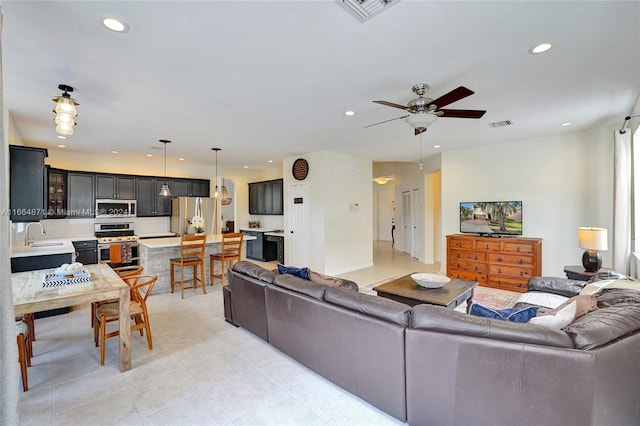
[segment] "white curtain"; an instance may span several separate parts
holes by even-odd
[[[631,201],[632,157],[631,142],[632,136],[629,128],[623,133],[616,129],[614,139],[614,207],[613,230],[613,270],[628,275],[630,267],[631,243],[631,216],[632,218]]]

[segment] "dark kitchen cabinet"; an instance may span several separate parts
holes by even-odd
[[[277,243],[269,240],[269,236],[265,236],[263,231],[259,231],[243,230],[241,231],[244,235],[257,237],[255,240],[246,240],[246,257],[249,259],[267,262],[272,261],[277,259]]]
[[[170,216],[171,212],[171,197],[164,197],[159,195],[162,185],[171,183],[169,178],[153,177],[143,177],[141,176],[137,178],[137,216]]]
[[[122,175],[96,174],[96,199],[136,199],[136,179],[134,176]]]
[[[283,215],[283,179],[277,179],[277,180],[249,183],[249,213],[256,215]]]
[[[264,235],[266,251],[270,258],[274,250],[275,245],[275,252],[276,258],[280,264],[285,264],[284,255],[284,236],[268,235]],[[274,260],[273,258],[269,260]]]
[[[67,218],[86,218],[95,216],[95,173],[75,172],[69,171],[67,174],[67,187],[68,191],[67,206]]]
[[[83,241],[73,241],[72,243],[74,247],[76,256],[75,261],[81,263],[85,265],[98,263],[97,244],[97,240],[85,240]]]
[[[10,145],[10,159],[9,163],[10,173],[10,219],[14,222],[26,222],[39,221],[45,217],[45,185],[46,181],[44,160],[48,155],[46,149]]]
[[[171,179],[171,189],[173,197],[182,196],[205,197],[210,197],[210,181],[201,179]]]
[[[50,219],[55,218],[62,218],[66,217],[67,203],[67,172],[64,170],[55,169],[47,167],[47,185],[45,186],[45,190],[47,198],[47,205],[46,218]]]

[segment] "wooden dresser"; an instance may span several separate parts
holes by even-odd
[[[542,239],[506,237],[502,238],[484,237],[468,234],[447,235],[447,277],[458,278],[476,281],[485,286],[514,291],[525,292],[529,278],[541,275],[541,257]]]

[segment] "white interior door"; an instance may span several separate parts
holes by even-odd
[[[413,219],[412,196],[411,192],[407,191],[402,193],[403,201],[403,251],[413,256]]]
[[[300,266],[309,264],[308,246],[311,239],[309,230],[310,216],[310,208],[309,189],[307,184],[293,184],[289,186],[287,205],[287,218],[288,226],[286,231],[285,258],[288,265]]]
[[[420,189],[413,189],[412,194],[412,207],[411,211],[412,219],[412,244],[411,255],[417,258],[419,257],[420,249],[420,233],[421,229],[420,222],[421,214]]]
[[[377,189],[378,207],[378,215],[377,232],[378,240],[387,241],[392,241],[391,228],[393,224],[394,214],[392,206],[394,198],[395,190],[391,189]]]

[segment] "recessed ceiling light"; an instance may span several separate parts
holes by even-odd
[[[111,153],[115,154],[119,154],[119,151],[115,150],[112,150]]]
[[[247,165],[243,166],[245,169],[248,169],[249,167],[250,166]]]
[[[129,28],[127,24],[114,18],[105,18],[102,22],[105,27],[110,30],[116,32],[121,33],[125,33],[129,31]]]
[[[184,158],[178,158],[178,161],[184,161]]]
[[[565,122],[560,125],[564,127],[569,126],[570,126],[574,123],[570,122]]]
[[[58,144],[57,147],[62,148],[66,148],[66,145],[62,144]]]
[[[433,145],[433,148],[436,149],[440,148],[442,146],[438,145]]]
[[[153,157],[153,155],[152,154],[148,154],[145,156],[149,157]]]
[[[354,111],[348,110],[349,111],[345,111],[344,114],[346,116],[354,116],[356,113]]]
[[[66,139],[67,137],[63,135],[57,135],[57,138],[60,139]]]
[[[551,43],[545,42],[534,46],[533,47],[529,49],[529,53],[533,54],[537,54],[542,53],[547,51],[552,47]]]
[[[275,161],[273,160],[268,160],[268,163],[272,163]]]

